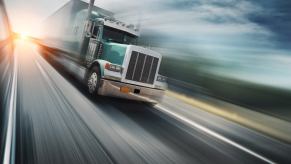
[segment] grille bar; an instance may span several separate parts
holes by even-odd
[[[133,51],[129,62],[128,69],[126,75],[126,79],[129,80],[150,84],[153,84],[154,82],[157,69],[159,60],[160,59],[149,55],[148,55],[134,51]]]
[[[143,75],[144,70],[145,66],[145,63],[147,59],[147,56],[145,56],[145,57],[142,70],[141,75]],[[141,80],[143,76],[141,76],[140,77],[139,81],[141,81]]]
[[[148,83],[153,84],[154,83],[154,79],[155,77],[158,64],[158,58],[154,58],[153,60],[152,67],[151,68],[153,69],[151,69],[148,81]]]

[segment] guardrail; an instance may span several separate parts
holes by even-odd
[[[5,144],[3,154],[3,164],[14,164],[15,162],[15,151],[16,131],[16,108],[17,88],[17,58],[18,57],[14,56],[13,65],[13,72],[10,76],[8,85],[9,87],[7,95],[7,102],[9,102],[7,105],[6,110],[8,113],[8,117],[7,122],[3,125],[7,125],[4,127],[3,131],[6,130],[4,134],[6,134],[5,139]]]
[[[14,163],[15,147],[15,135],[16,129],[15,131],[16,123],[15,125],[16,115],[16,110],[17,72],[17,65],[16,56],[12,56],[13,50],[13,46],[12,42],[13,36],[11,30],[9,21],[5,6],[3,0],[0,0],[0,16],[1,22],[0,27],[2,31],[0,38],[0,113],[1,120],[0,125],[0,161],[4,164],[10,164]]]

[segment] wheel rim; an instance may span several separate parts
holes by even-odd
[[[97,73],[93,72],[89,78],[88,79],[88,88],[90,93],[94,93],[96,90],[98,81],[98,77]]]

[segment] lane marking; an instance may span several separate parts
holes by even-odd
[[[18,64],[16,54],[14,54],[14,63],[12,80],[11,93],[8,110],[9,110],[8,121],[7,132],[5,142],[4,156],[3,160],[3,164],[13,164],[15,163],[14,159],[15,151],[15,143],[16,123],[16,111],[17,91],[17,76]]]
[[[216,138],[233,146],[243,151],[260,159],[268,163],[270,163],[274,164],[275,162],[253,151],[231,140],[209,129],[203,126],[192,120],[188,119],[173,112],[160,105],[155,105],[156,109],[157,109],[174,117],[196,128]]]
[[[36,58],[34,61],[39,70],[43,77],[47,80],[47,84],[52,88],[54,88],[50,82],[51,82],[50,78],[49,78],[47,73],[46,72],[42,67],[38,61],[37,60]]]

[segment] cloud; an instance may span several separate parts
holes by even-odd
[[[189,34],[221,34],[225,35],[258,33],[268,35],[272,33],[267,29],[248,20],[247,16],[254,13],[261,11],[259,7],[252,4],[251,2],[235,0],[199,0],[194,3],[189,3],[193,1],[182,0],[174,2],[167,0],[140,0],[142,1],[129,0],[125,3],[123,3],[119,0],[107,1],[103,0],[99,0],[96,4],[114,11],[117,17],[118,18],[128,22],[137,23],[140,19],[142,26],[142,28],[146,30],[155,30],[167,33],[178,33],[180,36],[181,32]],[[185,4],[188,4],[187,8],[183,7],[179,8]]]
[[[191,45],[200,49],[202,49],[203,45],[211,45],[215,48],[229,46],[227,47],[233,46],[233,42],[236,42],[236,47],[239,45],[244,46],[248,44],[245,42],[251,42],[249,45],[254,43],[253,39],[245,38],[248,36],[255,36],[260,46],[265,39],[273,34],[266,28],[249,20],[248,21],[248,16],[261,11],[259,7],[255,6],[248,2],[240,1],[231,1],[232,3],[223,5],[222,1],[219,1],[220,4],[215,3],[215,1],[210,1],[213,3],[208,3],[208,1],[200,1],[200,3],[194,3],[185,7],[179,8],[187,1],[172,3],[168,3],[164,0],[159,0],[154,9],[146,6],[151,4],[136,4],[137,10],[131,10],[129,9],[116,15],[126,21],[133,22],[137,20],[137,11],[142,12],[142,32],[146,32],[148,33],[154,31],[170,36],[174,40],[178,41],[183,44]],[[163,42],[164,46],[170,40],[168,40]],[[200,48],[196,45],[200,45]]]

